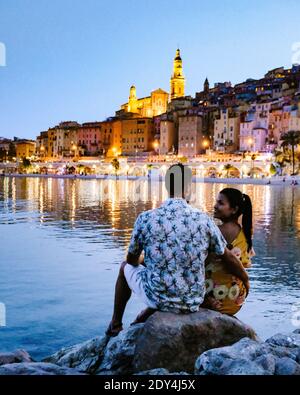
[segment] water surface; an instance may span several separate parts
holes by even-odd
[[[0,229],[1,245],[0,268],[0,302],[5,303],[7,312],[7,327],[0,327],[0,350],[26,349],[36,358],[42,358],[62,347],[73,344],[103,333],[110,319],[113,303],[114,285],[118,271],[118,265],[124,258],[135,219],[140,212],[157,207],[167,196],[161,184],[144,181],[86,180],[29,178],[8,178],[0,177]],[[257,254],[249,271],[251,282],[251,292],[247,302],[237,316],[253,327],[263,339],[277,332],[296,330],[293,307],[300,311],[299,289],[300,265],[300,190],[289,186],[234,185],[252,197],[254,208],[254,246]],[[226,184],[199,184],[193,186],[197,200],[192,204],[212,214],[214,198]],[[124,323],[128,325],[143,306],[137,299],[132,299],[126,311]]]

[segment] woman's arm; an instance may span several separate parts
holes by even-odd
[[[225,248],[224,254],[221,256],[223,264],[225,265],[227,270],[234,275],[240,279],[244,284],[248,295],[250,287],[249,282],[249,278],[247,273],[239,259],[232,254],[228,248]]]

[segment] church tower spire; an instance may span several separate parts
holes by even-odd
[[[207,93],[209,92],[209,82],[207,77],[204,83],[204,92]]]
[[[128,104],[128,112],[136,113],[137,111],[137,103],[136,88],[133,84],[130,89],[130,92]]]
[[[185,96],[185,79],[183,75],[182,64],[182,60],[180,54],[180,49],[177,49],[173,64],[173,73],[171,77],[170,83],[171,93],[171,100],[175,99],[176,98]]]

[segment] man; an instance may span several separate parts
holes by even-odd
[[[115,336],[123,329],[122,320],[126,305],[133,291],[146,304],[147,308],[138,318],[136,322],[142,322],[156,310],[180,313],[189,313],[198,311],[205,295],[205,260],[209,252],[213,252],[222,257],[229,270],[243,281],[248,291],[249,287],[248,276],[241,263],[226,247],[226,242],[217,226],[207,214],[187,204],[191,189],[192,173],[188,167],[178,164],[170,167],[167,172],[165,180],[169,198],[158,208],[141,213],[136,220],[131,238],[126,261],[122,263],[116,285],[113,317],[106,332],[110,336]],[[143,250],[144,252],[144,261],[139,260]]]

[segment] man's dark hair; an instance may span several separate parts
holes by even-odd
[[[184,198],[187,192],[192,180],[192,172],[190,168],[180,163],[173,165],[167,170],[165,177],[165,184],[170,198],[179,197]]]

